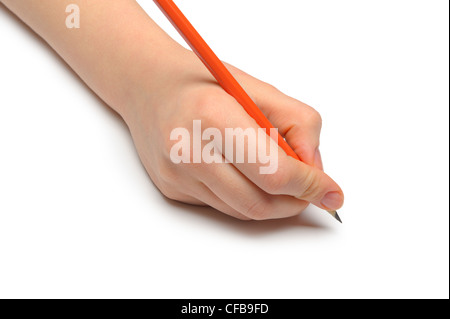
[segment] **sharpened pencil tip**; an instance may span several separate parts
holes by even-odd
[[[340,217],[341,216],[339,216],[337,211],[329,211],[330,215],[332,215],[336,220],[342,224],[343,223]]]

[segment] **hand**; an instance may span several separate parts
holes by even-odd
[[[123,116],[129,127],[142,162],[156,186],[170,199],[194,205],[207,205],[231,216],[244,220],[260,220],[284,218],[300,214],[310,203],[327,210],[338,210],[343,204],[343,193],[339,186],[328,176],[324,173],[319,148],[319,139],[321,128],[321,116],[312,108],[283,94],[273,87],[250,76],[232,66],[226,65],[248,93],[299,156],[302,162],[287,156],[282,149],[278,147],[278,170],[273,175],[261,175],[259,171],[262,163],[250,164],[223,164],[190,163],[174,164],[170,157],[171,149],[177,141],[170,141],[171,130],[179,127],[188,129],[192,135],[193,120],[201,120],[203,129],[212,127],[224,132],[226,128],[258,128],[256,123],[233,98],[222,89],[195,55],[189,51],[181,49],[167,55],[152,72],[151,76],[135,82],[143,84],[134,89],[132,103],[124,108]],[[253,146],[246,143],[246,148]]]
[[[311,203],[328,210],[339,209],[343,203],[343,194],[338,185],[322,171],[322,165],[318,149],[321,120],[317,112],[306,105],[286,96],[270,86],[230,66],[230,70],[261,109],[301,158],[302,162],[289,157],[277,146],[278,170],[273,175],[260,175],[261,163],[249,164],[174,164],[169,157],[174,141],[169,140],[173,128],[192,128],[193,120],[201,120],[204,128],[214,127],[224,132],[225,128],[258,128],[255,122],[232,97],[225,93],[194,54],[182,48],[152,21],[135,0],[113,0],[73,0],[83,13],[81,29],[72,30],[67,28],[61,15],[65,13],[67,3],[63,1],[13,0],[0,0],[51,45],[97,95],[122,116],[128,124],[141,159],[150,176],[158,188],[169,198],[186,203],[211,206],[225,213],[240,219],[270,219],[287,217],[299,214]],[[271,141],[268,136],[264,136],[268,145]],[[246,148],[257,147],[247,143]]]

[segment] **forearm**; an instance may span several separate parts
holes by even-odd
[[[172,62],[170,53],[182,51],[181,47],[162,31],[147,15],[135,0],[53,0],[49,1],[31,0],[0,0],[6,6],[44,39],[105,102],[118,112],[123,115],[129,105],[133,105],[133,99],[139,95],[134,92],[135,88],[142,87],[142,83],[136,82],[145,81],[148,88],[155,84],[158,80],[156,74],[160,74]],[[67,28],[66,23],[66,7],[70,4],[76,4],[80,9],[80,28]]]

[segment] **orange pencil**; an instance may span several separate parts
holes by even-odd
[[[261,128],[265,128],[267,133],[270,134],[270,129],[275,128],[228,70],[222,62],[203,39],[185,16],[172,0],[154,0],[155,2],[193,50],[202,61],[225,91],[236,99],[250,116],[254,119]],[[277,143],[288,155],[296,159],[300,160],[296,153],[292,149],[279,133]]]
[[[234,97],[237,101],[245,110],[257,123],[260,127],[265,129],[269,135],[270,129],[274,127],[229,71],[204,40],[172,0],[153,0],[166,16],[205,65],[221,86],[227,93]],[[277,143],[287,154],[295,159],[300,160],[298,156],[292,149],[282,136],[278,132],[278,138]],[[337,220],[342,223],[341,219],[336,211],[328,212]]]

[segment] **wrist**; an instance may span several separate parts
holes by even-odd
[[[111,86],[107,88],[109,92],[104,101],[120,114],[126,121],[131,115],[135,113],[136,109],[144,104],[149,104],[149,99],[157,98],[161,90],[168,86],[170,82],[176,79],[176,74],[182,67],[181,65],[192,52],[185,49],[173,40],[169,38],[164,41],[154,42],[150,45],[144,44],[138,48],[127,50],[126,57],[122,66],[112,65],[110,67],[116,69],[114,73],[118,80],[110,82]]]
[[[193,52],[184,48],[169,37],[169,41],[155,49],[149,47],[135,54],[133,60],[121,80],[121,93],[111,105],[123,118],[129,124],[137,118],[135,117],[150,116],[158,106],[176,86],[184,73],[189,72],[193,64],[200,63]]]

